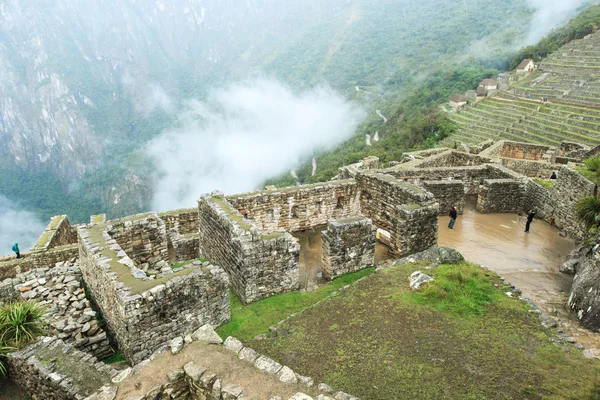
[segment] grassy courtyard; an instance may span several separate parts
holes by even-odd
[[[536,313],[531,312],[528,305],[505,294],[508,290],[495,274],[466,263],[455,266],[441,266],[427,271],[424,264],[412,264],[393,268],[367,277],[346,290],[299,314],[282,325],[276,334],[266,339],[249,341],[248,345],[299,372],[310,376],[335,388],[369,400],[414,399],[573,399],[588,400],[600,398],[600,361],[586,359],[572,346],[558,340],[554,331],[543,329]],[[408,288],[408,275],[418,269],[434,276],[436,280],[416,293]],[[246,319],[268,319],[269,309],[263,307],[261,316],[244,315]],[[222,329],[220,333],[236,331],[231,326]],[[239,337],[248,340],[249,331]],[[265,331],[255,326],[254,332]]]

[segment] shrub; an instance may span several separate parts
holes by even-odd
[[[44,329],[42,317],[46,310],[37,303],[21,302],[3,304],[0,308],[0,357],[5,356],[9,351],[17,349],[31,342],[37,337],[44,333]],[[0,374],[4,375],[6,371],[4,364],[0,360]]]
[[[600,202],[597,197],[593,196],[588,196],[583,198],[576,204],[575,209],[576,214],[577,218],[581,221],[586,225],[588,229],[597,224],[597,218],[600,212]]]
[[[585,164],[588,170],[596,172],[596,173],[600,173],[600,155],[596,155],[596,156],[590,158],[584,161]]]

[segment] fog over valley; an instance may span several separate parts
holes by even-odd
[[[288,1],[188,0],[159,1],[139,0],[73,2],[65,0],[8,0],[0,3],[0,155],[1,237],[5,246],[18,239],[27,244],[52,215],[67,214],[72,222],[86,222],[92,214],[107,213],[109,219],[151,210],[194,207],[199,195],[215,190],[231,193],[260,189],[266,184],[284,186],[332,179],[339,167],[372,155],[386,162],[396,160],[404,150],[434,145],[439,136],[439,106],[454,92],[464,92],[480,80],[506,70],[523,45],[531,45],[597,1],[585,0],[402,0],[292,0]]]

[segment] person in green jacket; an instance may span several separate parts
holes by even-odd
[[[18,245],[18,243],[15,243],[12,248],[12,251],[16,253],[17,260],[21,258],[20,251]]]

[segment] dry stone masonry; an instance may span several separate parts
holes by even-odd
[[[193,262],[181,270],[155,279],[134,276],[135,269],[122,262],[121,249],[116,240],[111,238],[107,231],[115,228],[110,222],[106,225],[79,226],[80,264],[84,279],[90,291],[115,337],[125,358],[134,364],[142,361],[175,337],[189,333],[207,323],[217,326],[230,319],[228,286],[229,282],[227,275],[222,269],[205,263]]]
[[[263,232],[239,213],[221,194],[204,195],[198,202],[199,207],[201,256],[211,260],[224,268],[230,276],[233,289],[244,303],[252,302],[268,296],[299,288],[299,257],[300,247],[297,240],[285,231]]]
[[[332,280],[344,274],[357,271],[373,265],[376,241],[375,234],[376,229],[373,225],[370,219],[363,216],[357,216],[328,221],[327,230],[322,232],[322,243],[323,277],[328,280]]]

